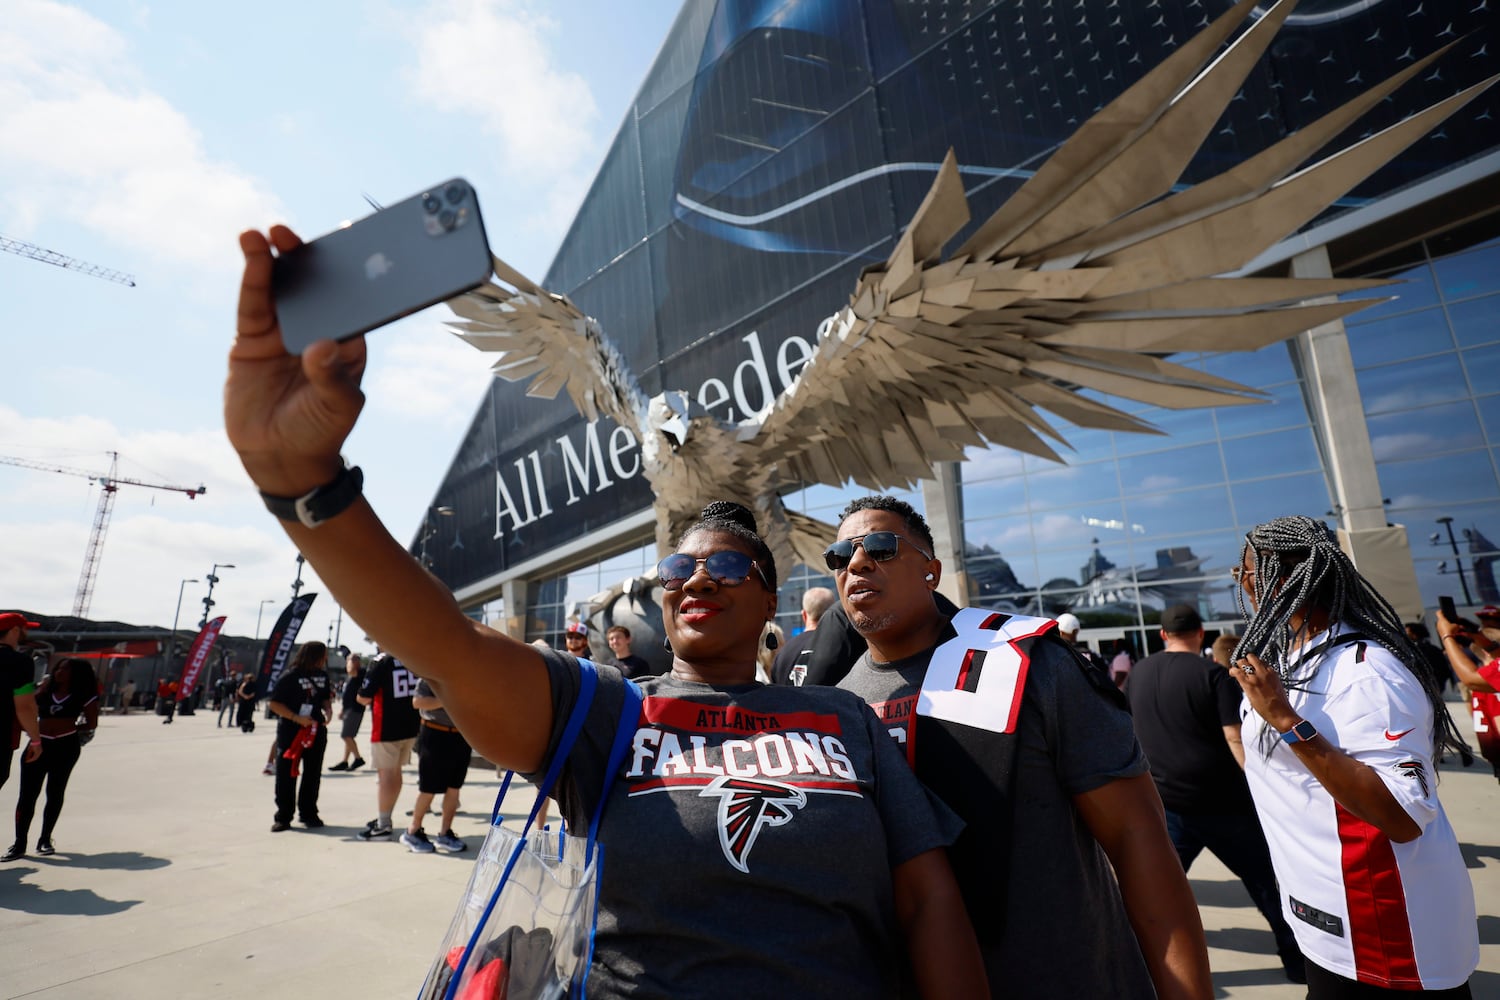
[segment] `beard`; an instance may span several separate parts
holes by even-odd
[[[850,621],[854,628],[862,635],[867,637],[874,634],[878,634],[893,627],[900,617],[893,611],[871,613],[860,611],[856,611],[849,614]]]

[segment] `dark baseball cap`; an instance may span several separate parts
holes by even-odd
[[[1203,621],[1196,609],[1187,604],[1177,604],[1164,609],[1160,621],[1161,629],[1169,633],[1177,634],[1194,632],[1203,628]]]

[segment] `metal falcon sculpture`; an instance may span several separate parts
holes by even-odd
[[[663,551],[710,498],[733,498],[754,508],[778,562],[817,564],[832,528],[784,508],[779,494],[806,482],[886,488],[928,477],[935,462],[962,460],[966,447],[999,444],[1059,461],[1052,445],[1068,443],[1039,411],[1046,410],[1080,427],[1158,433],[1149,423],[1075,391],[1080,388],[1173,409],[1258,402],[1256,391],[1163,358],[1180,351],[1253,351],[1371,304],[1331,300],[1333,296],[1382,284],[1359,280],[1214,277],[1236,270],[1307,222],[1491,84],[1491,78],[1303,169],[1296,169],[1364,113],[1443,54],[1437,51],[1273,146],[1207,181],[1173,194],[1172,188],[1291,10],[1292,0],[1283,0],[1226,46],[1257,0],[1242,0],[1080,127],[1026,183],[945,260],[941,250],[971,219],[952,152],[887,262],[867,269],[795,383],[760,413],[734,424],[713,418],[679,391],[647,398],[598,322],[496,259],[498,281],[450,302],[456,332],[478,349],[500,353],[494,372],[509,381],[532,378],[528,394],[552,399],[563,388],[589,420],[604,415],[636,432],[644,471],[656,494],[656,539]]]

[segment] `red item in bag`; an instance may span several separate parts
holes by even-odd
[[[289,747],[281,755],[292,762],[290,773],[293,778],[298,777],[300,768],[299,764],[302,754],[314,743],[318,730],[318,725],[315,723],[299,730]]]

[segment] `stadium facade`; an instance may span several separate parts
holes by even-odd
[[[1229,5],[1227,0],[1004,0],[990,3],[935,0],[689,0],[673,25],[543,283],[601,321],[649,393],[683,388],[718,417],[752,414],[790,383],[864,266],[885,259],[950,146],[956,153],[977,221],[992,213],[1071,130]],[[1129,406],[1163,431],[1160,437],[1064,428],[1074,448],[1062,465],[1001,449],[978,450],[905,495],[934,522],[955,600],[1055,614],[1072,609],[1095,642],[1125,636],[1144,649],[1165,603],[1194,602],[1211,624],[1238,619],[1228,576],[1247,528],[1277,514],[1306,513],[1352,533],[1405,525],[1392,584],[1408,613],[1450,592],[1462,604],[1499,603],[1500,512],[1500,95],[1488,92],[1246,272],[1396,278],[1390,298],[1335,325],[1252,354],[1176,356],[1177,360],[1265,391],[1265,404],[1180,412]],[[565,398],[541,401],[498,379],[490,386],[431,505],[413,546],[471,610],[502,600],[513,629],[550,640],[590,596],[655,564],[649,491],[631,432],[608,421],[586,422]],[[1387,0],[1303,0],[1182,180],[1190,184],[1247,158],[1433,49],[1456,43],[1433,68],[1387,99],[1355,127],[1366,135],[1500,70],[1500,35],[1484,3],[1405,4]],[[815,486],[785,497],[788,507],[831,521],[854,490]],[[783,567],[782,612],[791,625],[805,587],[828,581],[817,569]]]

